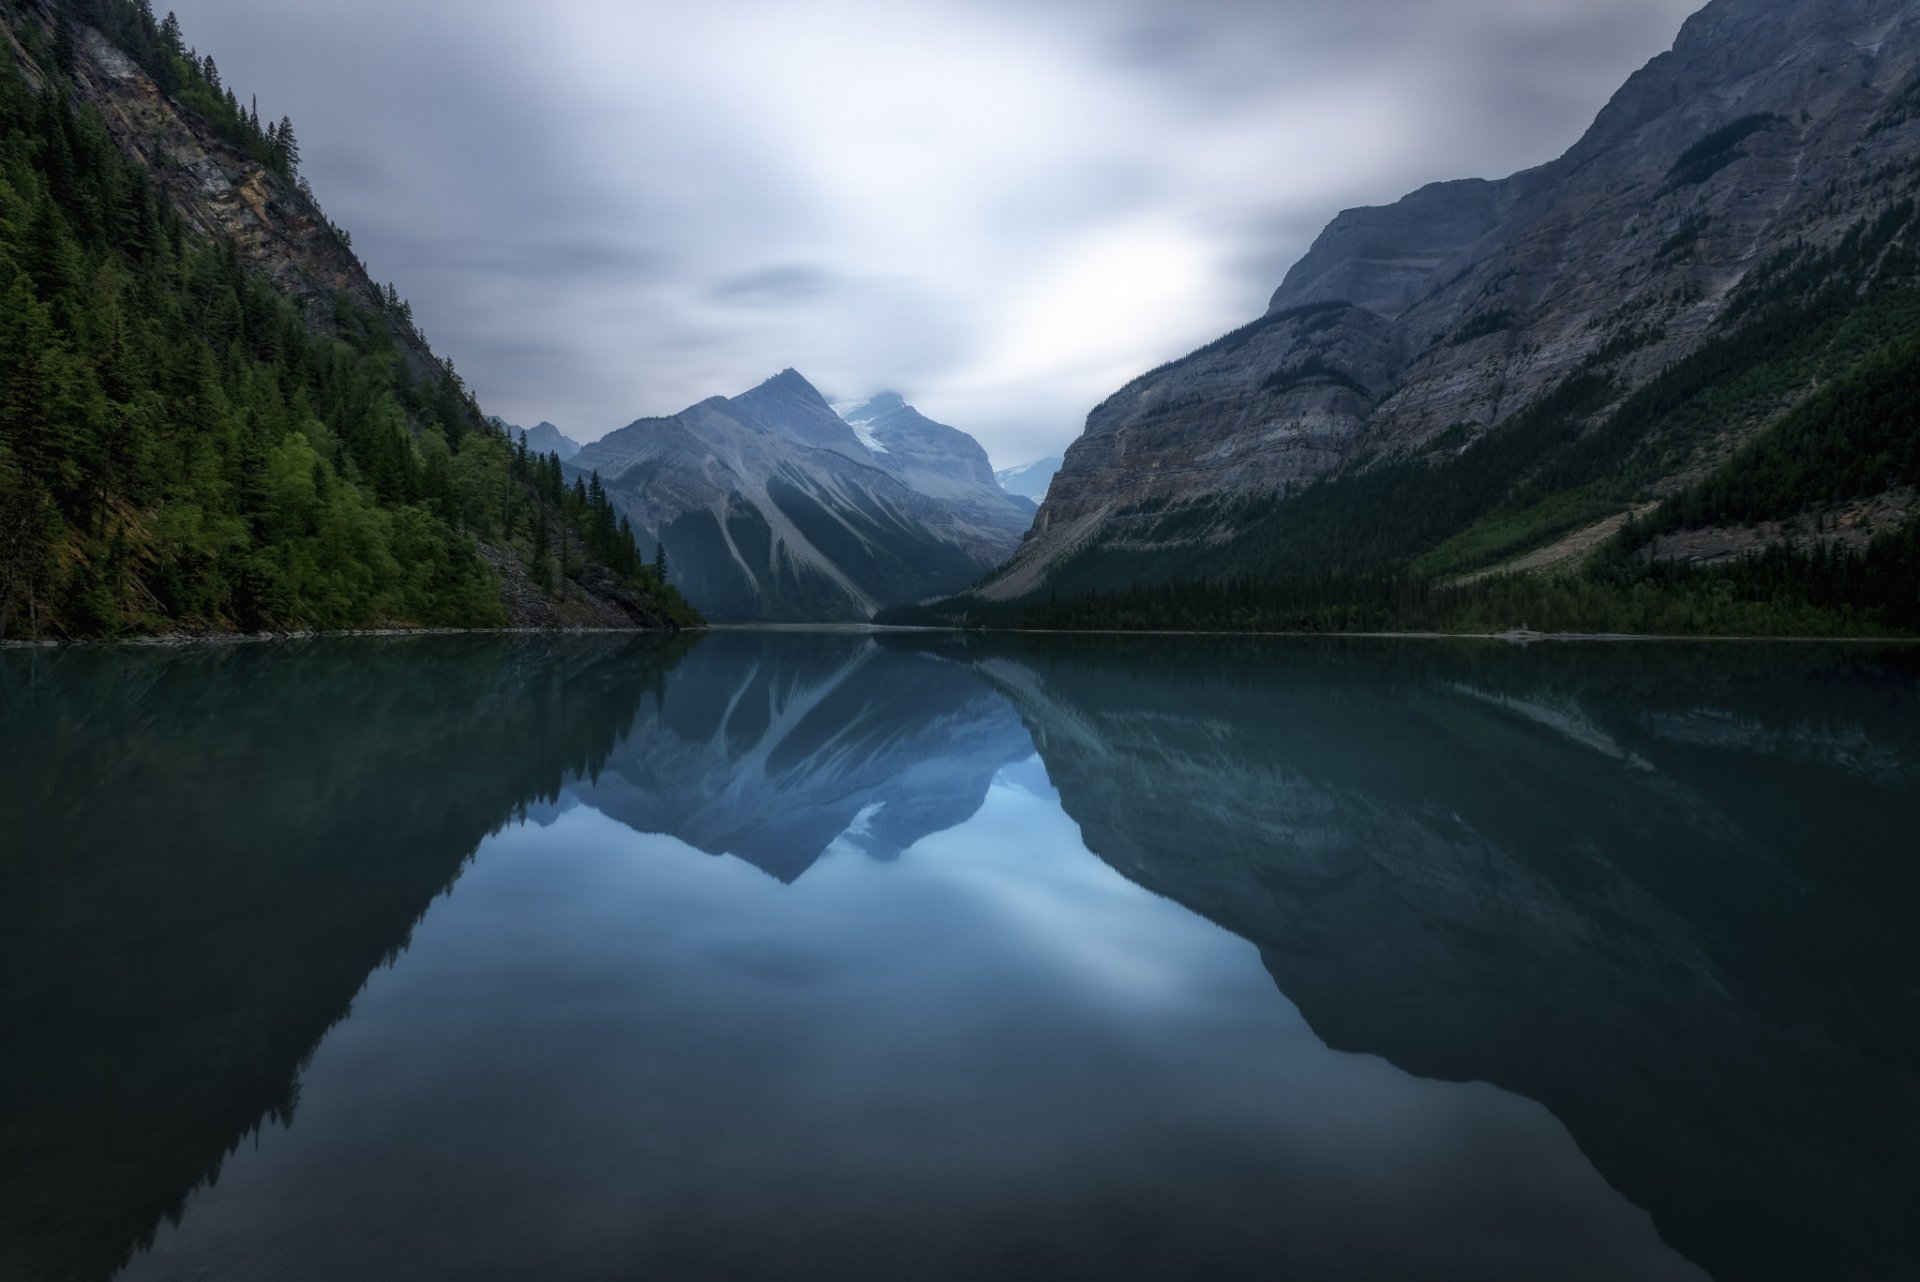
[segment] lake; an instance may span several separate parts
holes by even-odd
[[[1870,647],[1045,637],[727,631],[699,638],[464,636],[0,653],[0,1276],[10,1279],[831,1278],[1905,1278],[1920,1239],[1920,651]]]

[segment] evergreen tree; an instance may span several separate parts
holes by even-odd
[[[54,58],[55,64],[61,73],[70,78],[74,75],[76,69],[77,53],[71,21],[56,12],[53,21],[55,35]]]
[[[289,116],[283,115],[278,127],[277,141],[278,166],[286,175],[293,176],[298,172],[301,159],[300,149],[295,137],[293,124]]]

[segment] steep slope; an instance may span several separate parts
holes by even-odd
[[[1007,493],[1030,501],[1036,506],[1045,499],[1053,478],[1063,464],[1061,456],[1049,456],[1042,459],[994,473],[996,480]]]
[[[1686,24],[1673,48],[1633,76],[1566,156],[1506,180],[1436,183],[1387,208],[1344,212],[1289,274],[1261,319],[1124,387],[1090,413],[1018,557],[986,594],[998,599],[1230,573],[1272,580],[1364,575],[1438,585],[1533,554],[1554,565],[1605,541],[1627,518],[1686,491],[1831,382],[1881,370],[1878,388],[1902,382],[1916,332],[1912,202],[1920,144],[1920,5],[1906,0],[1715,0]],[[1811,475],[1764,516],[1803,516],[1837,497]],[[1874,534],[1897,528],[1914,505],[1894,493]],[[1902,464],[1853,500],[1913,485]]]
[[[712,398],[669,418],[643,419],[584,448],[568,466],[578,474],[596,474],[614,503],[632,522],[640,538],[664,546],[673,582],[708,616],[720,620],[851,620],[868,618],[878,607],[960,589],[1002,560],[1018,538],[1017,521],[987,522],[976,514],[973,490],[926,467],[921,433],[905,423],[891,438],[913,465],[896,471],[884,449],[871,449],[802,376],[789,369],[737,398]],[[903,473],[941,488],[929,494],[903,478]]]
[[[0,635],[58,639],[170,630],[246,630],[438,625],[664,626],[685,612],[637,573],[637,554],[583,497],[545,491],[480,411],[451,365],[435,359],[396,291],[375,286],[300,177],[291,121],[264,127],[221,82],[212,57],[188,58],[178,26],[127,0],[23,0],[0,13],[0,529]]]

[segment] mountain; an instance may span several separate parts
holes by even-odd
[[[128,0],[18,0],[0,13],[0,367],[0,636],[66,639],[146,633],[438,626],[671,626],[692,616],[649,577],[610,509],[561,490],[559,475],[535,475],[483,415],[452,365],[435,356],[394,287],[377,287],[301,176],[292,121],[264,126],[221,81],[212,56],[188,58],[178,24]]]
[[[1343,212],[1283,280],[1263,317],[1125,386],[1090,412],[1019,554],[983,594],[992,601],[1158,587],[1170,616],[1300,626],[1547,619],[1661,627],[1920,626],[1909,585],[1920,580],[1920,450],[1912,433],[1920,342],[1915,196],[1920,177],[1920,5],[1913,0],[1714,0],[1686,23],[1673,48],[1632,77],[1565,156],[1503,180],[1435,183],[1391,206]],[[1085,600],[1082,619],[1112,623],[1160,608],[1138,591],[1130,602]],[[1739,556],[1779,543],[1763,568]],[[1029,618],[1071,625],[1069,608]],[[1218,585],[1240,579],[1237,605]]]
[[[563,462],[571,460],[582,448],[580,444],[563,434],[554,424],[544,421],[531,428],[524,428],[498,420],[494,420],[506,431],[509,441],[516,442],[524,435],[530,450],[537,455],[558,454]]]
[[[1062,465],[1064,460],[1059,456],[1048,457],[994,473],[996,480],[1007,493],[1030,500],[1037,505],[1046,498],[1051,481]]]
[[[963,433],[927,420],[892,396],[866,402],[857,427],[841,417],[805,378],[790,368],[736,398],[712,398],[670,417],[641,420],[583,448],[568,466],[577,475],[597,474],[613,504],[632,522],[642,542],[664,545],[671,579],[705,614],[717,620],[862,620],[888,605],[959,590],[1004,559],[1026,529],[1026,515],[994,486],[985,453]]]

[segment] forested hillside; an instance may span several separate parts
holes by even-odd
[[[171,630],[331,629],[381,626],[670,625],[695,617],[659,580],[598,486],[562,484],[557,457],[537,458],[484,419],[451,364],[432,360],[395,291],[376,310],[341,291],[290,299],[237,244],[183,218],[163,179],[126,148],[79,90],[87,59],[129,58],[203,145],[222,147],[274,203],[311,210],[290,121],[267,126],[220,79],[215,60],[186,51],[173,15],[157,23],[144,0],[0,0],[8,47],[0,50],[0,637],[85,638]],[[344,253],[346,235],[324,225],[321,234]]]

